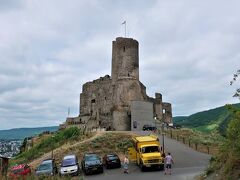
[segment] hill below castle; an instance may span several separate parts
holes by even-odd
[[[230,114],[226,108],[225,106],[221,106],[214,109],[212,109],[196,113],[189,116],[178,116],[173,118],[173,122],[177,124],[181,125],[184,127],[186,127],[198,130],[204,132],[209,132],[215,130],[219,131],[220,133],[224,135],[227,127],[227,125],[230,119]],[[240,108],[240,103],[236,104],[232,105],[237,108]]]

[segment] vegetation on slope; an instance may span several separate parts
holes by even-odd
[[[214,174],[212,178],[217,179],[239,179],[240,177],[240,110],[235,108],[231,106],[228,106],[229,111],[232,113],[232,118],[229,123],[227,129],[226,138],[221,146],[219,154],[211,159],[209,168],[207,169],[207,173],[208,175],[213,173]]]
[[[210,174],[211,179],[219,179],[223,180],[228,179],[240,179],[240,110],[239,106],[235,107],[237,106],[228,105],[227,108],[231,116],[228,120],[229,121],[226,132],[226,138],[221,148],[221,150],[219,154],[211,160],[210,165],[210,166],[207,171],[207,174]],[[239,70],[235,73],[233,77],[233,81],[229,82],[231,86],[237,79],[240,75],[240,70]],[[237,89],[233,97],[236,97],[240,99],[240,88],[237,88]]]
[[[58,165],[63,157],[68,154],[75,154],[81,159],[84,153],[90,152],[94,152],[102,156],[107,153],[114,152],[122,156],[126,153],[128,147],[132,146],[131,139],[134,134],[125,132],[106,132],[98,134],[93,135],[92,133],[85,135],[77,128],[70,128],[62,131],[58,132],[53,136],[51,135],[47,137],[40,139],[38,143],[30,149],[20,154],[15,158],[11,160],[11,164],[30,163],[33,168],[36,168],[39,164],[46,156],[47,154],[51,155],[52,148],[54,151],[54,157]]]
[[[196,113],[192,115],[185,117],[174,117],[173,120],[176,123],[181,125],[185,127],[191,128],[204,132],[210,132],[214,131],[214,130],[219,132],[223,135],[226,135],[226,128],[231,118],[231,113],[227,110],[225,106],[223,106],[217,108],[201,112]],[[232,105],[237,108],[240,108],[240,103],[236,104]]]
[[[32,148],[28,150],[23,152],[17,156],[13,159],[13,163],[19,164],[20,163],[28,162],[38,157],[39,157],[45,153],[51,151],[51,150],[56,148],[59,147],[65,143],[69,141],[75,141],[80,140],[84,138],[81,132],[78,128],[76,128],[72,127],[74,128],[69,128],[62,131],[59,131],[54,134],[47,137],[44,137],[37,142]]]

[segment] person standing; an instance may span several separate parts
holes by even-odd
[[[170,151],[167,156],[165,158],[165,175],[168,174],[172,175],[171,174],[172,163],[173,165],[174,163],[173,158],[172,157],[170,153]]]
[[[125,173],[127,173],[128,175],[129,171],[128,170],[129,160],[127,156],[125,156],[123,164],[124,172]]]

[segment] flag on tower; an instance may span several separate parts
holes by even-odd
[[[127,23],[126,22],[125,20],[123,23],[122,21],[122,25]]]

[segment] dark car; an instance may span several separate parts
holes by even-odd
[[[85,154],[84,154],[82,162],[82,169],[83,171],[86,175],[89,174],[96,172],[103,173],[103,165],[101,159],[97,154],[93,153],[87,153]]]
[[[25,177],[31,175],[31,169],[29,165],[25,164],[19,164],[21,165],[14,166],[12,167],[9,175],[10,179],[20,179]]]
[[[144,131],[156,131],[157,129],[155,126],[151,125],[144,125],[142,129]]]
[[[68,155],[64,156],[64,157],[61,164],[60,171],[60,176],[65,175],[73,175],[78,176],[80,172],[80,169],[78,159],[76,155],[72,154],[73,155]]]
[[[107,168],[120,168],[121,166],[121,162],[117,154],[113,153],[111,154],[106,154],[103,158],[103,163],[106,167]]]
[[[52,176],[57,174],[58,172],[56,164],[54,159],[45,159],[47,160],[43,160],[36,170],[36,172],[35,170],[36,175],[41,176]]]

